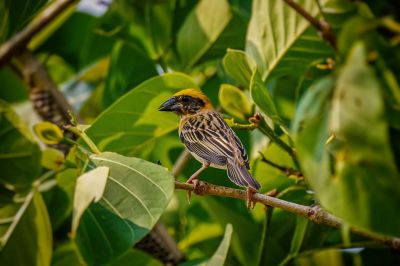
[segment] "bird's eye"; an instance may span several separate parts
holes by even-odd
[[[183,96],[182,99],[182,101],[186,103],[190,101],[188,100],[190,100],[188,96]]]

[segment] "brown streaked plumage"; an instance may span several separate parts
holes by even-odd
[[[227,169],[227,173],[230,180],[237,185],[243,187],[247,187],[248,196],[247,207],[251,204],[251,195],[260,188],[260,184],[253,178],[249,172],[249,164],[247,154],[240,140],[235,133],[222,118],[219,113],[214,110],[210,101],[200,90],[192,89],[187,89],[179,92],[162,104],[159,109],[161,111],[171,111],[177,113],[181,117],[179,129],[179,136],[182,142],[190,152],[198,161],[202,162],[203,166],[189,178],[187,182],[197,184],[197,177],[203,170],[209,166],[222,169]]]

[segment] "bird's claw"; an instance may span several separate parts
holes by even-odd
[[[256,190],[250,187],[248,187],[246,191],[246,203],[247,209],[250,209],[248,210],[254,209],[256,202],[252,200],[253,196],[253,195],[256,191]]]
[[[189,180],[185,183],[192,184],[193,184],[194,188],[193,186],[193,191],[196,191],[197,187],[199,183],[199,180],[197,179],[191,179],[193,180]],[[192,190],[188,190],[187,193],[187,197],[189,205],[191,202],[191,200]]]

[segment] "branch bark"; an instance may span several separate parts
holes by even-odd
[[[306,206],[286,201],[258,193],[253,194],[253,201],[261,203],[265,205],[281,209],[304,217],[315,223],[325,225],[336,228],[342,227],[342,220],[327,212],[318,206]],[[193,184],[183,183],[175,180],[175,188],[184,190],[191,191],[198,195],[210,195],[234,198],[239,199],[246,200],[246,191],[244,190],[230,188],[206,183],[200,181],[196,188]],[[354,228],[350,229],[354,233],[376,241],[400,251],[400,238],[389,237],[367,232]]]
[[[336,48],[336,36],[335,36],[331,27],[327,21],[323,18],[322,19],[318,19],[314,17],[308,12],[299,5],[292,0],[282,0],[286,3],[299,14],[304,18],[321,33],[321,35],[335,50]]]
[[[49,23],[53,20],[64,10],[69,6],[77,0],[57,0],[45,10],[44,10],[39,18],[26,27],[21,31],[17,33],[6,42],[0,47],[0,67],[5,64],[17,53],[24,49],[31,39],[39,32]]]

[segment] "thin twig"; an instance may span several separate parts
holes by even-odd
[[[336,38],[331,27],[328,22],[324,19],[320,19],[320,20],[312,16],[309,12],[304,9],[299,5],[292,0],[282,0],[286,3],[305,19],[319,31],[323,39],[325,39],[335,50],[336,48]]]
[[[317,206],[306,206],[286,201],[273,197],[258,193],[254,193],[252,198],[254,202],[258,202],[268,206],[281,209],[304,217],[315,223],[325,225],[336,228],[342,227],[342,220],[336,217]],[[175,180],[175,188],[185,190],[192,191],[198,195],[210,195],[234,198],[246,200],[247,195],[245,190],[236,189],[210,184],[200,181],[195,188],[194,184],[183,183]],[[354,228],[350,229],[354,233],[379,242],[396,250],[400,250],[400,238],[388,237],[367,232]]]
[[[21,31],[17,33],[6,42],[0,46],[0,67],[6,63],[17,53],[24,49],[31,39],[39,32],[48,24],[52,21],[64,10],[69,6],[77,0],[57,0],[45,10],[41,14],[39,18],[26,27]]]
[[[299,171],[290,167],[282,166],[275,163],[267,159],[263,153],[261,152],[259,152],[259,153],[261,157],[261,161],[266,163],[275,168],[283,172],[288,176],[295,176],[298,178],[304,178],[303,174]]]

